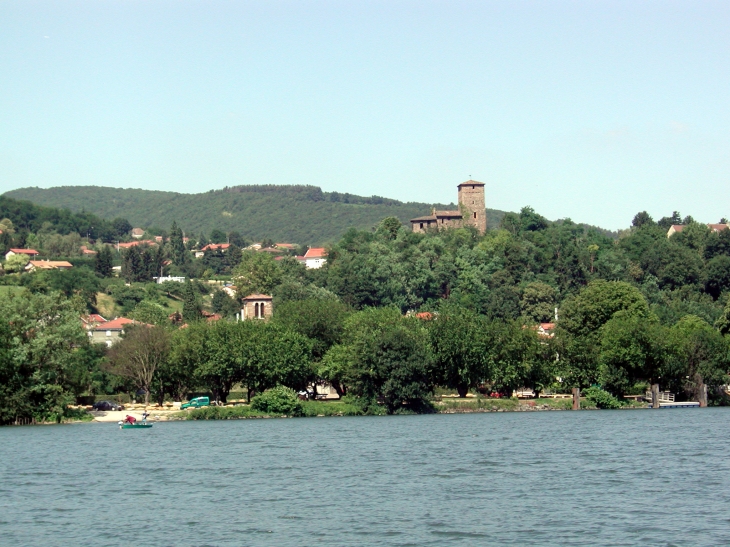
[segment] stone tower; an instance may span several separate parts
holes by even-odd
[[[458,201],[463,217],[463,224],[475,226],[481,235],[486,232],[487,224],[485,205],[485,184],[474,180],[469,180],[458,185]]]

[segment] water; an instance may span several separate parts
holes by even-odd
[[[150,430],[119,430],[115,423],[0,428],[0,544],[16,546],[172,546],[405,545],[666,546],[730,545],[730,465],[728,458],[730,408],[686,410],[508,413],[358,418],[332,418],[160,423]]]

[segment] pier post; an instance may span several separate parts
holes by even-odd
[[[707,407],[708,399],[708,394],[707,385],[703,382],[700,386],[699,395],[699,399],[700,407]]]
[[[576,387],[577,388],[572,388],[572,395],[573,399],[572,406],[572,410],[579,410],[580,408],[580,389]]]
[[[651,387],[651,393],[652,405],[651,407],[655,409],[659,409],[660,407],[659,396],[659,384],[652,384]]]

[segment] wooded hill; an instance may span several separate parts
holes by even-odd
[[[127,218],[136,228],[167,230],[175,220],[189,234],[210,233],[214,228],[225,232],[236,231],[246,238],[257,240],[268,238],[278,241],[312,245],[334,242],[350,228],[368,229],[376,225],[385,217],[397,217],[407,226],[409,219],[429,213],[434,206],[440,209],[455,209],[455,204],[406,203],[378,196],[364,197],[338,192],[323,192],[320,187],[310,186],[257,185],[232,187],[196,194],[89,186],[65,186],[45,189],[34,187],[13,190],[3,195],[17,199],[28,200],[40,205],[64,208],[76,212],[86,211],[107,219],[119,217]],[[488,227],[497,227],[504,215],[503,211],[487,209]]]

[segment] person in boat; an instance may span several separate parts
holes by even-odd
[[[149,415],[149,413],[145,410],[142,415],[142,422],[145,423],[146,423],[147,419]]]
[[[135,417],[128,415],[125,418],[124,422],[127,423],[131,424],[129,425],[134,425],[136,422],[137,421]]]

